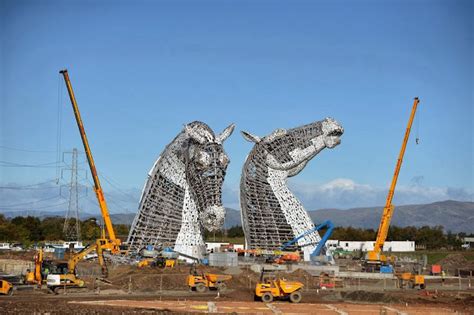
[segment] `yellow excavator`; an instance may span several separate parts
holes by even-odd
[[[120,253],[121,240],[116,237],[104,195],[87,138],[82,120],[69,77],[67,69],[59,71],[63,76],[68,92],[71,103],[86,155],[94,183],[94,188],[105,227],[101,233],[101,238],[97,239],[95,243],[78,253],[74,255],[68,260],[66,272],[61,272],[57,274],[49,274],[47,277],[47,286],[55,292],[60,288],[69,287],[84,287],[84,281],[76,277],[76,267],[78,262],[85,258],[85,256],[95,251],[97,253],[99,263],[102,268],[102,275],[107,278],[107,269],[103,255],[103,251],[109,251],[113,254]]]
[[[25,277],[25,283],[30,284],[36,284],[40,287],[41,287],[43,280],[42,274],[43,264],[44,252],[42,248],[40,248],[34,258],[35,263],[35,267],[34,271],[28,271]]]
[[[382,272],[393,272],[393,268],[390,263],[393,259],[387,256],[382,253],[383,246],[386,240],[390,224],[391,219],[393,215],[394,209],[392,202],[399,174],[403,160],[411,129],[419,102],[417,96],[414,101],[402,145],[397,162],[392,180],[379,226],[376,239],[373,250],[368,251],[364,266],[366,271],[380,270]]]

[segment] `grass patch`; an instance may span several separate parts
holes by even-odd
[[[471,251],[463,253],[464,258],[469,261],[474,261],[474,252]]]
[[[220,237],[216,236],[214,240],[213,236],[209,237],[204,241],[209,242],[226,242],[234,244],[244,244],[245,242],[245,241],[244,237]]]
[[[435,264],[437,263],[448,256],[449,254],[449,252],[430,252],[432,253],[427,253],[428,264]]]
[[[392,253],[392,254],[398,257],[406,257],[415,258],[421,261],[425,254],[427,257],[427,263],[430,264],[435,264],[449,255],[450,254],[455,253],[457,252],[443,251],[415,251],[417,252],[412,252]],[[471,258],[474,260],[474,257]]]

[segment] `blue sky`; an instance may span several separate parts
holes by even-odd
[[[448,199],[473,200],[473,168],[473,29],[474,9],[472,1],[141,1],[0,1],[0,146],[0,185],[21,187],[55,178],[57,171],[53,164],[39,167],[12,167],[12,163],[34,165],[56,162],[59,93],[61,113],[61,152],[82,146],[58,70],[68,68],[99,172],[111,178],[121,190],[137,195],[155,159],[187,122],[200,119],[219,132],[232,122],[237,123],[236,132],[224,144],[231,161],[225,183],[224,202],[236,208],[241,167],[251,147],[237,131],[246,130],[258,135],[266,135],[276,128],[290,128],[332,116],[345,127],[342,144],[317,156],[290,184],[308,208],[367,206],[382,204],[390,181],[413,100],[418,95],[421,101],[411,140],[406,153],[395,201],[400,204]],[[3,190],[0,205],[20,203]],[[420,146],[413,143],[417,132],[420,137]],[[20,195],[29,203],[29,191]],[[105,187],[111,194],[115,188],[105,183]]]

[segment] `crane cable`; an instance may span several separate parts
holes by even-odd
[[[58,74],[58,88],[57,111],[57,122],[56,155],[57,162],[56,173],[56,184],[59,184],[60,177],[61,171],[60,161],[61,159],[61,152],[62,130],[62,114],[63,92],[63,86],[61,83],[61,76],[62,75]]]
[[[421,113],[421,109],[418,109],[418,114],[415,119],[416,119],[416,128],[415,132],[416,134],[415,141],[416,145],[420,144],[420,127]]]

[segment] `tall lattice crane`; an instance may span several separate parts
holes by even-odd
[[[49,274],[47,278],[47,283],[48,287],[56,292],[56,290],[68,287],[82,287],[85,285],[84,281],[76,277],[76,264],[83,259],[89,254],[95,251],[98,256],[98,261],[102,268],[103,275],[107,277],[107,270],[103,254],[104,251],[109,251],[114,254],[120,253],[121,241],[116,237],[110,217],[107,205],[89,145],[79,110],[68,74],[67,70],[62,70],[59,72],[63,75],[73,109],[77,124],[83,144],[94,183],[94,188],[105,226],[105,230],[102,230],[102,236],[82,251],[74,255],[68,260],[66,268],[67,272],[63,272],[59,274]],[[107,238],[105,231],[107,232]]]
[[[374,250],[368,252],[366,262],[370,265],[378,265],[387,263],[387,257],[381,253],[387,237],[391,219],[393,215],[394,209],[392,202],[400,170],[402,165],[403,159],[410,134],[411,129],[419,102],[418,97],[415,97],[402,145],[397,162],[391,184],[388,194],[378,230]]]

